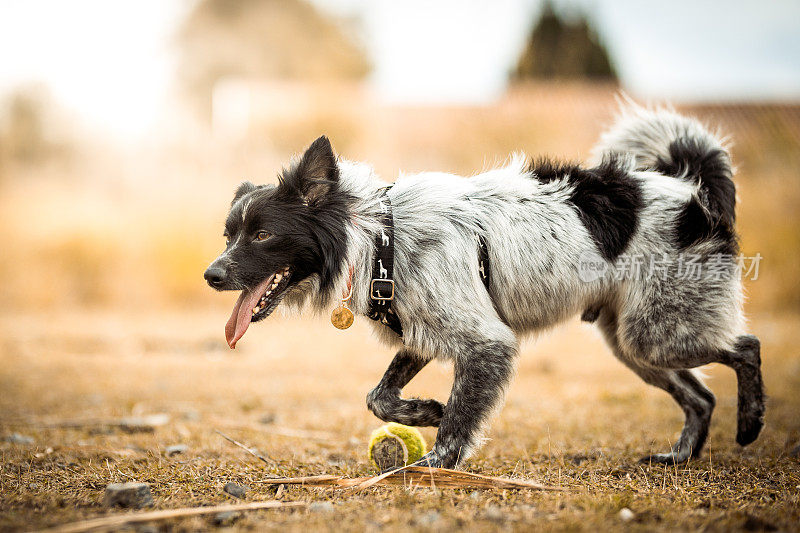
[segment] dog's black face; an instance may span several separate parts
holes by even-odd
[[[318,276],[320,291],[329,288],[342,266],[346,242],[345,225],[348,215],[349,197],[340,191],[338,165],[330,143],[324,135],[312,143],[299,162],[280,177],[278,186],[256,186],[246,181],[237,189],[225,225],[226,250],[206,269],[205,278],[210,286],[218,290],[242,290],[225,329],[227,342],[233,348],[251,323],[262,320],[271,314],[287,293],[311,276]]]

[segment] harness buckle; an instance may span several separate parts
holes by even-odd
[[[378,301],[390,301],[394,299],[395,283],[393,280],[389,279],[376,278],[371,280],[370,289],[370,299]],[[389,296],[384,296],[382,295],[388,292]]]

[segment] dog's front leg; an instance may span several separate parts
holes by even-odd
[[[469,456],[478,443],[481,431],[489,416],[503,399],[505,388],[512,374],[517,346],[499,341],[489,341],[478,343],[473,343],[470,350],[457,356],[455,363],[455,376],[453,388],[443,414],[433,449],[415,464],[426,466],[453,468]]]
[[[444,406],[438,401],[431,399],[401,399],[400,394],[402,389],[429,361],[405,349],[398,352],[379,383],[367,396],[367,407],[380,419],[387,422],[394,422],[414,426],[438,426],[442,416]]]

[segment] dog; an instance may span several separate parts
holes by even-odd
[[[735,229],[735,188],[730,156],[720,139],[697,121],[666,109],[648,109],[624,105],[617,122],[601,136],[593,167],[514,155],[506,165],[468,178],[433,172],[402,176],[392,185],[379,179],[368,165],[338,158],[326,136],[320,137],[279,176],[278,185],[241,184],[235,193],[225,225],[226,249],[205,271],[205,279],[213,289],[242,291],[224,330],[233,349],[251,323],[263,320],[281,303],[292,309],[331,310],[351,290],[348,304],[355,314],[367,314],[371,306],[370,283],[388,207],[393,214],[394,292],[391,309],[402,325],[402,337],[383,320],[373,323],[379,338],[398,350],[381,381],[367,396],[367,407],[381,420],[416,426],[439,426],[435,444],[419,463],[436,467],[457,467],[476,450],[491,414],[499,408],[515,367],[520,338],[579,315],[598,326],[614,355],[647,383],[668,392],[686,414],[683,430],[672,449],[643,459],[659,463],[681,463],[701,454],[716,399],[693,369],[714,362],[732,367],[738,379],[738,444],[753,443],[763,426],[764,403],[759,340],[744,331],[741,281],[737,271],[738,239]],[[433,358],[454,363],[454,383],[448,401],[401,397],[402,388]],[[485,242],[491,277],[482,279],[476,237]],[[715,275],[682,276],[684,256]],[[660,269],[630,268],[634,256],[641,265],[658,263]]]

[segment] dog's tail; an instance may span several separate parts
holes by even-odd
[[[730,155],[722,138],[711,132],[697,120],[683,116],[669,109],[646,109],[631,102],[624,103],[619,118],[611,128],[602,134],[600,143],[595,150],[595,155],[598,159],[610,153],[627,153],[635,157],[636,170],[654,170],[666,175],[689,181],[697,186],[697,201],[712,221],[721,221],[732,228],[735,221],[735,186],[732,180],[733,172]]]

